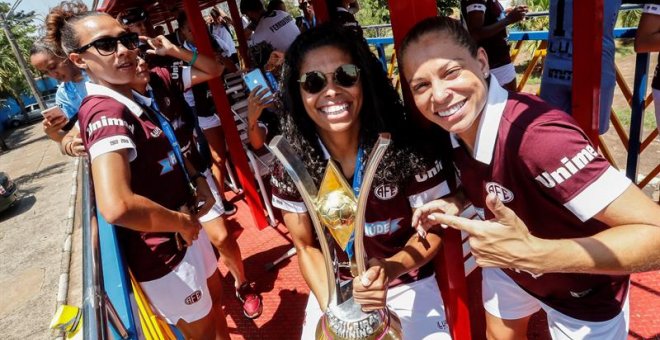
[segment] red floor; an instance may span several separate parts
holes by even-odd
[[[286,229],[281,224],[276,228],[267,228],[261,231],[249,224],[251,220],[248,209],[243,200],[233,199],[239,208],[237,214],[229,218],[229,225],[235,233],[242,251],[248,279],[256,282],[256,288],[262,293],[264,305],[263,313],[257,320],[250,320],[244,317],[239,303],[233,296],[233,280],[221,263],[220,268],[223,275],[224,301],[224,307],[230,329],[232,339],[257,339],[280,340],[299,339],[309,290],[298,269],[296,256],[282,263],[273,270],[266,270],[265,266],[289,250],[291,246]],[[631,289],[630,328],[629,339],[660,339],[660,271],[633,275]],[[529,339],[548,339],[544,318],[539,314],[531,321]]]

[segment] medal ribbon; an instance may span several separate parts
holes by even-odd
[[[364,154],[364,150],[360,144],[357,152],[356,161],[354,171],[352,184],[352,188],[356,198],[358,197],[360,189],[363,180],[364,160],[363,162]],[[345,250],[349,258],[349,260],[353,258],[354,252],[354,237],[355,231],[353,231],[348,242]],[[362,226],[354,226],[354,228],[360,227]]]

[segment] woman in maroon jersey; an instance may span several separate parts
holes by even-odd
[[[489,338],[502,339],[525,338],[529,316],[541,308],[546,311],[552,337],[558,339],[624,339],[627,335],[629,273],[660,268],[660,209],[634,185],[597,153],[571,117],[547,104],[535,96],[508,92],[491,78],[485,51],[477,46],[465,29],[454,19],[438,17],[421,21],[408,34],[399,49],[403,74],[410,85],[416,106],[426,118],[452,134],[454,162],[461,179],[463,192],[484,221],[470,220],[444,214],[447,204],[439,200],[417,210],[412,224],[419,227],[442,224],[469,232],[473,256],[483,269],[483,297]]]
[[[132,101],[131,85],[136,78],[138,35],[129,32],[111,16],[97,12],[74,14],[65,10],[60,10],[49,15],[49,23],[62,47],[74,64],[84,69],[96,83],[87,85],[88,96],[84,99],[79,111],[81,136],[90,158],[97,207],[107,221],[118,226],[118,238],[128,265],[150,300],[155,312],[180,329],[186,338],[205,339],[229,339],[221,306],[213,306],[209,287],[219,287],[217,270],[212,276],[208,274],[217,263],[208,242],[196,241],[200,226],[196,216],[205,214],[213,203],[213,198],[203,198],[206,202],[200,207],[201,200],[191,191],[191,184],[202,188],[207,184],[182,157],[168,137],[167,125]],[[178,58],[185,60],[194,60],[193,52],[180,51]]]
[[[365,251],[370,260],[370,268],[360,277],[352,280],[353,296],[365,311],[379,310],[387,305],[399,315],[406,339],[450,339],[440,294],[429,260],[433,258],[441,243],[440,228],[432,228],[424,240],[410,226],[413,209],[435,198],[449,195],[452,186],[445,181],[446,176],[439,160],[422,152],[412,137],[411,123],[407,118],[399,96],[387,79],[377,58],[370,52],[367,44],[348,29],[326,24],[306,31],[297,38],[286,53],[282,91],[286,109],[281,125],[282,133],[302,160],[306,169],[318,185],[329,158],[333,159],[349,183],[359,188],[364,162],[380,132],[390,132],[393,141],[378,167],[366,205],[365,225],[355,227],[365,229]],[[281,167],[277,167],[272,173],[273,205],[283,210],[283,218],[298,253],[300,269],[312,292],[307,307],[302,339],[313,339],[317,321],[329,300],[321,250],[316,242],[307,209],[294,185]],[[350,282],[350,262],[347,255],[333,242],[334,249],[339,249],[339,272],[344,282]]]

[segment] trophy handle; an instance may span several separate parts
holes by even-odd
[[[318,192],[313,180],[306,169],[302,161],[291,147],[289,143],[280,135],[273,138],[269,145],[273,153],[282,164],[296,186],[306,206],[310,209],[315,206],[315,203]],[[332,301],[336,301],[337,293],[331,253],[328,243],[324,235],[322,224],[317,214],[309,209],[308,213],[317,236],[324,257],[329,296],[328,303]]]
[[[379,137],[370,154],[364,171],[363,178],[359,191],[355,223],[355,231],[354,240],[355,256],[357,267],[357,274],[360,275],[366,270],[365,258],[366,254],[363,241],[364,237],[364,229],[366,206],[375,172],[391,141],[391,137],[389,133],[380,133]]]

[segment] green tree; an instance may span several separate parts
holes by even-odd
[[[26,113],[24,107],[24,103],[20,95],[29,91],[29,87],[6,37],[3,31],[0,35],[0,97],[8,97],[13,98],[17,102],[22,113]],[[20,51],[25,60],[29,60],[29,51],[34,41],[34,34],[37,30],[36,26],[30,22],[35,12],[28,12],[19,11],[10,14],[9,18],[6,18],[7,24],[13,33]],[[0,12],[4,18],[10,8],[9,4],[4,2],[0,2]]]

